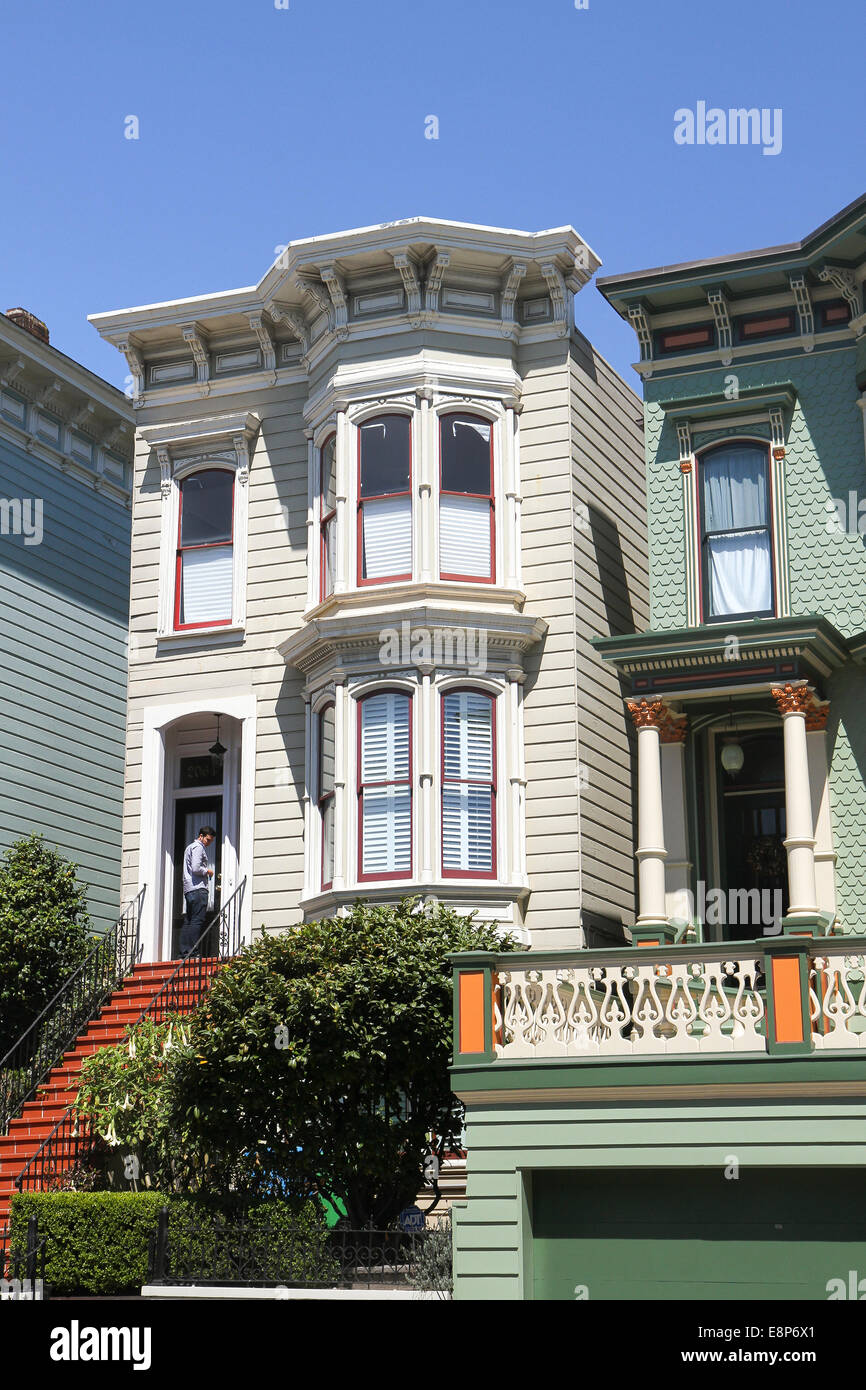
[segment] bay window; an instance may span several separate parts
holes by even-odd
[[[320,710],[318,721],[318,801],[321,841],[321,886],[323,890],[328,889],[333,882],[334,860],[335,760],[335,708],[332,703]]]
[[[359,428],[358,574],[358,584],[412,578],[411,420],[403,415],[385,415],[362,423]]]
[[[336,510],[336,435],[331,435],[320,450],[320,600],[333,593],[335,568]]]
[[[367,696],[359,702],[358,746],[359,879],[391,879],[411,876],[412,870],[412,817],[411,696],[399,691],[388,691]]]
[[[442,693],[442,876],[495,877],[495,800],[496,796],[494,698],[481,691],[461,690]]]
[[[439,572],[442,579],[474,579],[492,583],[495,576],[492,423],[481,418],[460,414],[448,414],[440,418]]]
[[[769,459],[767,447],[745,442],[713,449],[702,455],[699,461],[701,512],[703,609],[706,622],[730,616],[750,617],[772,616],[775,611],[771,533]]]
[[[177,629],[225,625],[232,621],[233,588],[233,526],[235,473],[221,468],[194,472],[180,483],[175,593],[175,625]]]

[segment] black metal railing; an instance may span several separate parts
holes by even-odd
[[[409,1233],[398,1229],[346,1229],[266,1221],[266,1213],[260,1208],[260,1219],[225,1220],[172,1215],[168,1207],[163,1207],[149,1243],[149,1283],[160,1285],[215,1285],[308,1287],[313,1288],[406,1288],[416,1271],[428,1232]]]
[[[216,915],[207,924],[188,957],[183,959],[141,1012],[136,1022],[141,1022],[146,1016],[160,1022],[169,1015],[190,1013],[206,993],[215,972],[214,964],[236,954],[241,944],[241,911],[246,883],[245,878]],[[77,1169],[86,1163],[99,1141],[89,1118],[78,1113],[72,1104],[16,1178],[16,1186],[19,1191],[56,1187],[72,1180]],[[214,957],[198,954],[210,937],[220,953]]]
[[[11,1241],[11,1229],[0,1230],[0,1279],[24,1283],[30,1287],[28,1291],[32,1296],[37,1280],[44,1287],[48,1234],[39,1235],[38,1217],[34,1215],[27,1221],[26,1244],[24,1250],[12,1249],[7,1255],[6,1251]]]
[[[140,955],[140,920],[145,888],[124,909],[117,921],[53,997],[35,1020],[0,1061],[0,1133],[6,1133],[10,1122],[70,1047],[86,1023],[93,1019],[130,971]]]

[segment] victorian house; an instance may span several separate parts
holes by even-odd
[[[453,1088],[467,1106],[468,1192],[454,1228],[456,1298],[821,1300],[860,1296],[848,1275],[866,1261],[864,1118],[866,1114],[866,939],[863,910],[866,829],[866,550],[866,311],[866,197],[797,243],[602,279],[598,288],[637,332],[645,405],[651,613],[649,626],[597,639],[594,647],[622,679],[624,705],[636,727],[638,911],[630,947],[458,957]]]
[[[574,326],[574,298],[600,262],[571,227],[529,234],[423,218],[292,242],[253,287],[93,316],[98,331],[125,354],[133,383],[137,441],[134,484],[130,678],[123,861],[125,898],[146,887],[142,933],[146,960],[172,956],[182,904],[177,858],[200,823],[217,827],[215,892],[223,902],[243,884],[243,937],[336,912],[359,896],[382,902],[412,893],[477,912],[534,945],[568,946],[621,941],[634,916],[630,738],[618,674],[597,655],[591,641],[645,626],[647,582],[640,402]]]

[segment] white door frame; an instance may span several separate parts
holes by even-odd
[[[223,715],[237,721],[241,728],[240,747],[231,747],[224,775],[222,895],[225,902],[244,875],[247,879],[241,913],[241,937],[244,942],[251,940],[256,728],[256,695],[227,695],[218,691],[206,691],[177,703],[145,706],[143,716],[141,816],[139,866],[139,888],[146,887],[141,924],[143,961],[161,960],[164,948],[166,915],[171,911],[170,891],[173,877],[173,843],[174,797],[166,795],[167,758],[165,741],[173,725],[193,714],[210,713]],[[234,807],[239,803],[239,826],[236,821]],[[239,785],[239,799],[231,793]]]

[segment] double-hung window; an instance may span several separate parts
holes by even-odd
[[[318,802],[321,838],[321,890],[330,888],[333,880],[334,864],[335,755],[335,708],[332,703],[320,710],[318,722],[319,733],[318,744]]]
[[[410,877],[412,869],[412,819],[411,696],[399,691],[387,691],[366,696],[359,704],[359,768],[358,791],[359,819],[359,879],[384,879]]]
[[[494,522],[492,424],[480,418],[459,414],[447,414],[440,421],[439,572],[442,579],[474,579],[491,583],[494,578]]]
[[[333,592],[335,568],[336,512],[336,436],[332,434],[320,450],[320,599],[324,599]]]
[[[175,625],[177,629],[224,625],[232,621],[233,581],[233,511],[235,474],[222,468],[194,472],[180,483],[178,539],[175,592]]]
[[[358,574],[359,584],[412,577],[411,420],[405,415],[386,415],[362,423],[359,428]]]
[[[702,577],[705,620],[711,621],[734,615],[745,617],[773,616],[774,597],[768,449],[763,446],[743,443],[714,449],[701,456],[699,463],[702,523]]]
[[[479,691],[461,690],[442,693],[442,867],[444,876],[494,877],[496,872],[495,845],[495,801],[496,789],[495,758],[494,697]]]

